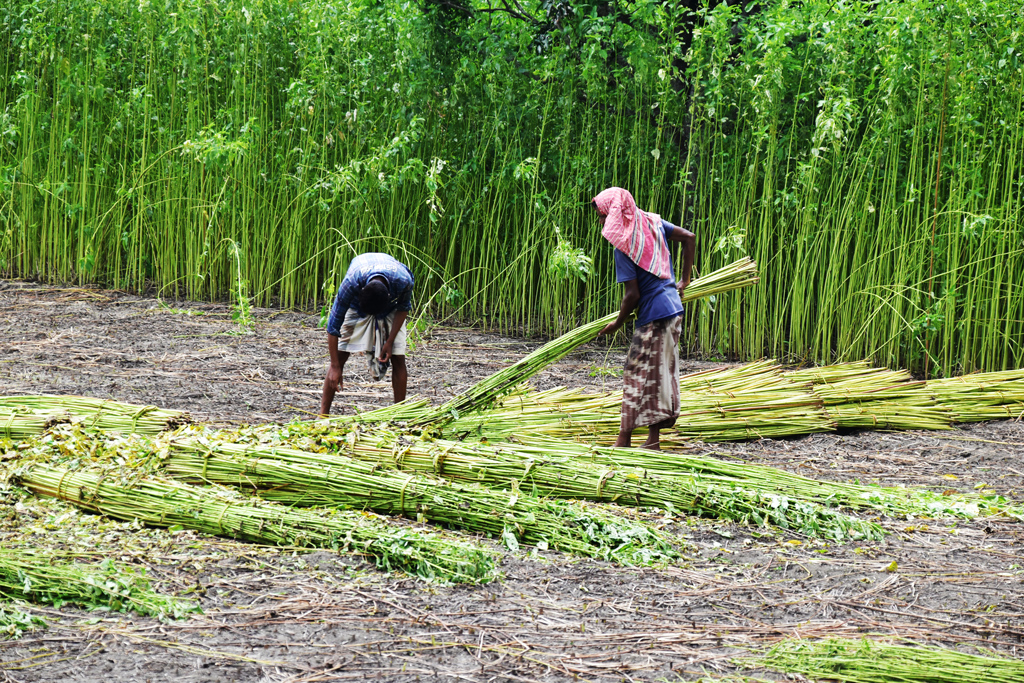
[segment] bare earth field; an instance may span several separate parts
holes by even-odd
[[[110,556],[145,569],[160,590],[198,599],[205,613],[179,622],[73,609],[31,608],[51,626],[0,643],[0,682],[59,681],[290,681],[673,681],[736,675],[783,681],[782,675],[736,668],[735,659],[784,638],[875,635],[976,652],[979,647],[1020,658],[1024,626],[1024,523],[993,519],[968,522],[880,519],[890,533],[882,543],[837,545],[786,533],[700,519],[670,521],[685,559],[661,570],[628,568],[551,553],[507,553],[503,581],[481,586],[442,586],[379,571],[359,557],[248,545],[189,532],[146,529],[68,513],[64,503],[35,501],[14,490],[0,491],[0,547],[31,543],[74,550],[85,560]],[[226,305],[164,301],[93,289],[65,289],[0,280],[0,393],[78,394],[187,410],[199,421],[258,423],[312,417],[326,366],[325,336],[313,315],[258,308],[254,334],[238,334]],[[945,432],[858,432],[720,445],[693,444],[692,451],[781,468],[817,478],[969,491],[982,483],[1019,502],[1024,485],[1024,424],[1004,420]],[[540,344],[462,329],[436,327],[409,354],[410,391],[439,403]],[[562,385],[614,390],[620,381],[604,369],[621,367],[623,349],[594,348],[575,353],[534,380],[539,388]],[[352,359],[334,412],[362,410],[390,403],[390,384],[368,382],[362,360]],[[716,363],[684,361],[683,372],[715,367]]]

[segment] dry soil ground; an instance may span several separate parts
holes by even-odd
[[[992,519],[970,522],[882,520],[890,534],[880,543],[838,545],[710,520],[683,519],[673,526],[686,560],[663,569],[631,569],[549,553],[507,555],[502,582],[477,587],[436,585],[377,571],[356,557],[257,547],[187,532],[141,529],[68,512],[62,504],[25,499],[15,490],[0,491],[0,545],[49,544],[77,551],[84,558],[109,555],[145,568],[163,590],[197,597],[205,613],[174,624],[128,615],[34,608],[51,626],[0,644],[0,681],[210,681],[459,680],[463,681],[684,680],[739,674],[779,680],[778,674],[735,669],[733,659],[785,637],[878,635],[967,650],[980,646],[1019,658],[1024,626],[1024,524]],[[316,410],[326,359],[324,335],[314,315],[257,309],[254,334],[237,334],[227,306],[149,299],[94,289],[64,289],[0,280],[0,393],[73,393],[188,410],[200,421],[256,423],[306,417]],[[692,448],[815,477],[969,491],[981,482],[1014,499],[1024,485],[1024,424],[1004,421],[944,432],[834,434]],[[536,347],[537,343],[439,326],[418,342],[409,357],[410,390],[438,402]],[[623,353],[595,348],[572,355],[536,379],[538,386],[566,385],[613,389],[619,380],[603,371],[620,365]],[[365,381],[360,363],[349,369],[336,412],[388,404],[390,385]],[[708,362],[685,362],[683,371],[711,367]]]

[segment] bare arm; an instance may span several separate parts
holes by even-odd
[[[640,299],[640,295],[637,280],[633,279],[624,282],[625,289],[618,314],[615,321],[605,326],[598,334],[603,335],[611,334],[624,325],[630,314],[636,307]]]
[[[349,352],[338,352],[338,337],[328,333],[328,346],[330,361],[322,392],[320,415],[329,415],[331,406],[336,392],[343,388],[343,367],[349,356]]]
[[[690,282],[692,274],[692,269],[695,257],[696,238],[693,232],[674,225],[672,232],[668,235],[671,241],[681,242],[683,246],[683,265],[677,288],[681,294]]]

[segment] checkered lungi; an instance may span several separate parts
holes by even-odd
[[[680,411],[678,347],[682,326],[681,315],[651,322],[635,329],[624,369],[624,389],[621,410],[621,429],[625,431],[661,423],[661,427],[672,426]]]

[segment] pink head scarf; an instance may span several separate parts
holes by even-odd
[[[600,213],[606,216],[602,234],[614,247],[622,251],[639,267],[662,279],[668,279],[673,275],[669,267],[669,251],[661,225],[660,215],[643,211],[638,208],[632,195],[627,190],[617,187],[609,187],[598,194],[593,200]]]

